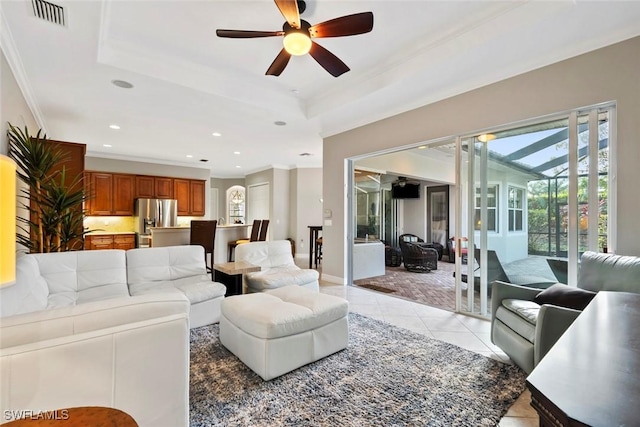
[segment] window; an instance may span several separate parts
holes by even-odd
[[[241,186],[233,186],[227,190],[227,204],[228,224],[243,224],[245,220],[245,189]]]
[[[523,216],[524,208],[523,204],[524,198],[524,189],[510,186],[508,188],[508,231],[523,231]]]
[[[489,184],[487,187],[487,230],[491,232],[498,232],[498,184]],[[475,193],[475,230],[480,230],[481,226],[481,189],[476,186]]]

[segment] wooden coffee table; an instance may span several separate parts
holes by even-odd
[[[249,263],[244,261],[239,261],[235,262],[230,262],[219,264],[213,264],[215,281],[222,283],[228,288],[225,296],[240,295],[243,293],[242,282],[242,275],[246,273],[260,271],[261,267]]]

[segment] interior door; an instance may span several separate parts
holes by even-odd
[[[431,186],[427,187],[427,216],[428,214],[427,229],[428,241],[440,243],[445,249],[447,240],[449,236],[449,185]]]
[[[264,183],[262,184],[252,185],[248,187],[247,203],[247,224],[251,224],[254,219],[270,219],[270,205],[269,201],[270,185],[269,183]]]

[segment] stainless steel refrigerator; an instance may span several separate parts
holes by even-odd
[[[169,199],[136,199],[134,215],[134,225],[138,238],[138,247],[148,247],[151,234],[150,227],[172,227],[177,226],[177,200]]]

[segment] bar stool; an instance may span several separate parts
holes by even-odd
[[[217,220],[192,220],[190,224],[190,245],[201,245],[205,250],[205,263],[207,272],[212,274],[212,281],[214,277],[213,267],[215,238],[217,225]],[[211,253],[211,266],[209,266],[207,255]]]
[[[240,244],[242,244],[257,241],[265,241],[270,220],[254,220],[252,227],[251,235],[249,239],[240,239],[228,242],[228,261],[232,262],[234,253],[234,249]]]
[[[322,258],[322,251],[323,239],[322,237],[318,237],[315,241],[315,246],[314,250],[315,256],[315,268],[317,268],[319,261],[321,264]]]

